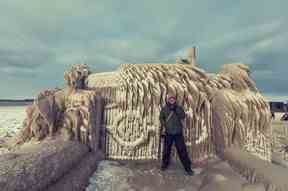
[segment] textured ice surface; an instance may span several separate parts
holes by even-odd
[[[22,127],[22,123],[25,117],[25,107],[23,106],[12,106],[10,107],[0,107],[0,138],[6,137],[10,137],[14,135]]]
[[[133,172],[129,168],[122,166],[117,162],[113,161],[101,161],[97,169],[97,170],[90,179],[90,184],[86,189],[86,191],[110,191],[114,190],[121,191],[125,191],[132,190],[132,189],[128,182],[129,177],[133,176]]]
[[[200,186],[201,181],[199,169],[195,169],[197,175],[193,177],[186,176],[182,167],[178,164],[171,164],[170,168],[166,172],[161,172],[158,167],[158,164],[154,162],[150,163],[143,164],[135,162],[133,163],[125,164],[125,162],[109,161],[102,161],[99,165],[97,170],[90,179],[90,183],[86,190],[87,191],[154,191],[186,191],[190,191],[197,190],[196,188]]]
[[[25,117],[25,110],[26,106],[0,106],[0,154],[7,152],[7,149],[3,148],[1,144],[2,144],[4,139],[14,136],[22,127],[22,124]]]

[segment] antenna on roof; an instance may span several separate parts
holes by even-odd
[[[176,64],[190,64],[194,66],[197,66],[196,59],[196,48],[195,46],[191,48],[188,48],[187,51],[187,59],[183,59],[179,56],[176,57]]]
[[[197,66],[196,61],[196,48],[194,45],[192,48],[188,48],[187,51],[187,59],[190,65],[191,64],[195,66]]]

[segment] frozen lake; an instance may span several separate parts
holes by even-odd
[[[26,106],[0,106],[0,154],[5,152],[8,150],[4,148],[2,148],[1,144],[3,140],[11,137],[17,133],[22,127],[22,123],[25,117],[25,110]]]

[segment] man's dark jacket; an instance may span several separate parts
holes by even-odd
[[[159,117],[162,128],[164,125],[166,129],[166,133],[169,135],[174,135],[181,134],[182,132],[183,126],[181,120],[183,120],[185,117],[185,113],[182,107],[175,105],[175,108],[173,109],[172,110],[168,103],[167,105],[163,107],[160,113],[160,117]],[[168,122],[166,122],[170,112],[174,112]]]

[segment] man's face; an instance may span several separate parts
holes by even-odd
[[[172,105],[176,103],[176,99],[174,97],[170,97],[168,100],[168,102]]]

